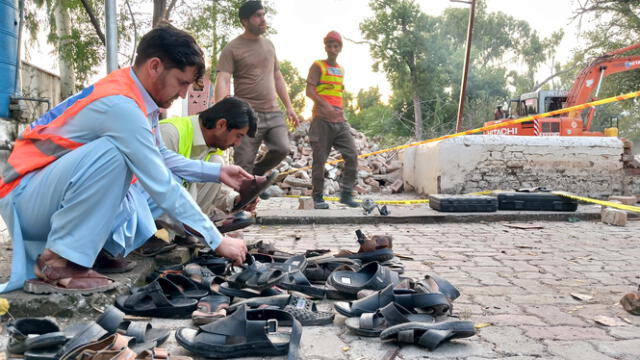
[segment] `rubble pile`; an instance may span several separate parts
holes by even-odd
[[[312,191],[311,173],[312,157],[312,150],[308,136],[309,122],[300,125],[296,131],[291,135],[291,144],[290,153],[275,170],[280,174],[275,185],[268,189],[267,193],[271,196],[295,195],[310,196]],[[381,193],[385,194],[398,193],[403,190],[402,171],[402,164],[398,157],[398,152],[394,151],[358,159],[357,182],[353,190],[361,195],[375,193]],[[325,164],[325,174],[324,195],[328,196],[340,192],[340,178],[344,164],[342,162],[335,165]],[[371,141],[363,134],[351,127],[352,134],[359,154],[364,154],[379,150],[379,146]],[[330,155],[328,161],[336,160],[341,158],[339,152],[334,149]],[[264,145],[260,152],[261,154],[265,151]],[[294,169],[303,169],[298,171]]]

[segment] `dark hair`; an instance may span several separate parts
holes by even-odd
[[[250,18],[253,14],[259,10],[264,9],[263,5],[262,5],[261,1],[257,0],[249,0],[242,4],[239,9],[238,14],[238,15],[241,21],[242,20]]]
[[[248,126],[249,128],[247,135],[254,138],[257,126],[257,118],[251,106],[246,102],[235,97],[226,97],[211,107],[199,113],[199,118],[205,128],[212,129],[215,127],[218,120],[224,118],[227,122],[227,128],[230,132],[233,129],[241,129]]]
[[[191,35],[184,31],[176,28],[168,23],[163,23],[158,26],[147,33],[142,37],[136,50],[135,67],[140,66],[148,60],[155,57],[159,58],[167,69],[177,68],[183,72],[187,66],[196,66],[196,79],[200,78],[204,72],[205,66],[203,52]]]

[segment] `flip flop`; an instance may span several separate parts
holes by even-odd
[[[197,300],[186,297],[180,288],[166,278],[160,277],[153,282],[143,287],[134,289],[131,295],[121,295],[116,298],[116,306],[127,314],[141,316],[168,318],[188,318],[196,308]]]
[[[369,337],[378,337],[383,330],[393,325],[410,322],[435,323],[435,317],[425,314],[414,314],[398,304],[392,302],[373,313],[365,313],[359,316],[346,319],[345,324],[350,330],[359,335]]]
[[[255,357],[288,355],[289,360],[298,359],[298,349],[302,330],[299,322],[290,314],[282,310],[266,309],[249,310],[246,306],[240,306],[234,313],[227,317],[200,327],[198,330],[187,328],[178,329],[175,336],[178,343],[191,352],[203,357],[220,359],[251,356]],[[279,325],[292,326],[292,330],[288,332],[278,331]]]
[[[448,321],[450,322],[433,323],[435,324],[416,322],[412,322],[404,323],[392,326],[382,331],[380,337],[382,341],[394,340],[400,343],[406,343],[419,345],[427,348],[433,350],[444,342],[454,339],[469,337],[475,335],[476,331],[473,322],[469,321]]]

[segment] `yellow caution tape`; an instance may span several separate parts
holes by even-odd
[[[564,192],[559,191],[555,191],[551,193],[560,196],[569,198],[580,201],[597,204],[604,206],[610,207],[632,212],[636,212],[640,213],[640,207],[636,206],[628,205],[607,201],[595,199],[579,196]]]
[[[469,135],[525,122],[571,112],[602,105],[625,100],[640,96],[640,91],[634,92],[607,98],[548,112],[511,120],[496,124],[489,125],[474,129],[425,140],[408,144],[397,146],[372,152],[358,155],[358,158],[363,158],[388,152],[405,149],[411,147],[461,136],[465,135]],[[310,169],[310,166],[293,169],[280,173],[283,174],[288,174]],[[324,164],[334,165],[344,161],[343,159],[339,159],[327,162]]]

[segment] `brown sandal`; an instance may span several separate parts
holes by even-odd
[[[30,293],[39,294],[59,293],[66,294],[90,294],[98,292],[104,292],[115,288],[118,284],[116,281],[95,271],[70,262],[64,267],[56,267],[45,265],[43,260],[39,257],[36,264],[36,274],[39,278],[26,281],[23,290]]]

